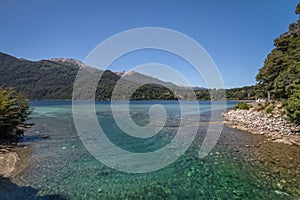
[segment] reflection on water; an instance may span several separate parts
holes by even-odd
[[[59,195],[69,199],[207,199],[296,199],[298,189],[290,190],[278,184],[277,180],[255,166],[251,161],[257,153],[255,148],[244,148],[249,144],[258,144],[262,136],[256,136],[231,129],[225,127],[216,146],[210,154],[203,159],[198,159],[198,152],[205,135],[207,127],[206,123],[193,122],[191,126],[198,126],[198,133],[194,142],[187,152],[171,165],[158,171],[142,174],[131,174],[118,171],[105,166],[90,155],[81,143],[74,127],[70,102],[56,102],[51,105],[47,102],[33,102],[35,109],[31,121],[36,124],[28,132],[23,143],[32,145],[32,153],[28,168],[23,175],[13,181],[24,186],[29,186],[38,190],[38,194],[42,196],[49,195]],[[180,113],[176,102],[164,103],[168,113],[168,119],[164,129],[159,134],[146,140],[133,138],[121,132],[113,121],[108,103],[100,103],[96,105],[98,120],[103,125],[110,140],[124,149],[135,152],[142,152],[153,151],[162,147],[170,142],[177,130]],[[146,111],[152,102],[140,102],[131,104],[131,115],[137,124],[141,125],[146,124],[149,117]],[[200,121],[205,122],[210,120],[209,102],[200,102],[201,115]],[[34,139],[46,133],[50,138],[35,140]],[[192,122],[193,110],[190,114]],[[229,103],[230,107],[234,103]]]

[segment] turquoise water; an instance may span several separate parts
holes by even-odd
[[[23,144],[27,144],[32,147],[30,159],[26,172],[14,181],[21,186],[29,186],[36,189],[40,197],[51,195],[58,195],[63,199],[197,199],[297,199],[277,188],[277,185],[262,172],[254,168],[247,158],[251,152],[244,154],[238,149],[248,143],[254,143],[260,139],[250,134],[242,134],[238,131],[224,127],[222,134],[213,150],[203,159],[198,158],[198,153],[206,133],[210,116],[210,102],[199,102],[200,112],[200,122],[192,122],[193,117],[197,112],[190,109],[191,126],[197,126],[198,130],[195,140],[188,150],[177,160],[165,168],[152,172],[139,174],[122,172],[106,166],[93,157],[85,148],[76,131],[72,117],[71,102],[65,101],[37,101],[30,104],[35,108],[30,121],[36,123],[26,134],[23,140]],[[138,153],[155,151],[168,144],[176,134],[178,127],[178,121],[181,115],[178,102],[140,101],[142,102],[132,102],[130,106],[130,112],[134,121],[141,126],[145,125],[149,120],[148,110],[151,105],[157,103],[161,104],[166,108],[168,117],[165,127],[155,136],[145,139],[131,137],[123,133],[114,122],[111,112],[109,102],[97,102],[96,109],[98,120],[112,142],[124,150]],[[232,107],[236,102],[228,102],[228,107]],[[43,139],[42,135],[48,135],[50,139]],[[30,195],[25,193],[21,195],[26,200],[26,195]]]

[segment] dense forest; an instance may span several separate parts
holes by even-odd
[[[286,99],[298,90],[300,89],[300,2],[296,9],[296,14],[299,15],[299,19],[295,23],[290,24],[288,32],[283,34],[278,38],[274,40],[274,45],[275,47],[265,60],[264,65],[260,70],[256,77],[258,82],[257,86],[257,90],[261,90],[266,92],[270,92],[271,97],[274,99]]]
[[[15,88],[15,90],[24,94],[27,98],[32,100],[53,99],[71,99],[72,97],[73,85],[80,66],[76,63],[56,61],[51,60],[31,61],[20,59],[14,57],[0,52],[0,85],[4,88]],[[103,73],[96,92],[96,99],[101,100],[110,100],[112,92],[116,84],[119,80],[122,77],[108,70],[104,72],[98,69],[90,67],[85,68],[91,74],[96,73]],[[169,90],[165,87],[159,87],[159,90],[156,85],[148,85],[144,87],[149,91],[149,87],[156,92],[156,96],[163,100],[163,94]],[[135,82],[128,80],[129,81],[124,80],[121,86],[125,90],[135,83]],[[157,82],[159,84],[164,84],[167,86],[174,85],[172,84],[163,82],[153,78],[153,82]],[[146,76],[142,77],[137,77],[136,80],[143,80]],[[143,86],[139,91],[143,92]],[[155,97],[149,96],[150,99]],[[144,76],[140,74],[139,76]]]
[[[300,3],[298,3],[295,12],[298,17],[297,21],[289,25],[289,30],[274,40],[274,45],[275,47],[267,57],[264,63],[264,65],[259,71],[256,77],[258,83],[255,90],[265,96],[267,92],[270,98],[274,100],[282,100],[287,111],[287,115],[290,119],[290,120],[300,124]]]
[[[47,60],[43,60],[35,62],[22,59],[18,59],[12,56],[2,53],[0,53],[0,85],[4,88],[15,88],[16,91],[21,92],[29,99],[66,99],[71,97],[72,87],[75,77],[77,73],[78,67],[74,66],[67,66],[58,64]]]

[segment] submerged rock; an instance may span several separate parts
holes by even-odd
[[[50,137],[50,136],[46,134],[47,135],[42,135],[42,138],[47,139]]]
[[[275,193],[281,195],[287,195],[287,196],[289,195],[285,192],[279,190],[275,190]]]

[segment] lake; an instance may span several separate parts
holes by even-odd
[[[71,101],[33,101],[29,103],[34,109],[30,121],[36,124],[27,131],[23,139],[22,144],[31,146],[27,170],[19,176],[14,178],[14,182],[22,186],[28,186],[38,189],[38,196],[57,195],[67,199],[205,199],[293,199],[300,198],[295,194],[288,193],[286,189],[279,186],[276,177],[270,177],[269,173],[256,166],[252,160],[255,155],[255,148],[248,148],[249,145],[260,143],[263,137],[224,127],[216,145],[205,158],[199,158],[199,151],[204,140],[209,124],[223,125],[219,122],[210,122],[211,112],[211,106],[210,101],[198,101],[199,110],[187,107],[185,115],[189,117],[189,124],[182,125],[197,131],[192,143],[184,153],[165,167],[145,173],[130,173],[106,166],[89,153],[76,130],[73,118]],[[110,102],[96,102],[95,108],[97,119],[108,139],[122,150],[138,154],[157,151],[170,143],[176,136],[182,115],[178,101],[137,101],[130,103],[130,115],[135,123],[144,127],[149,121],[149,109],[152,105],[159,104],[166,110],[167,119],[164,125],[156,135],[145,138],[137,138],[122,132],[114,120],[111,109]],[[146,162],[160,163],[167,162],[168,157],[151,157]],[[108,148],[102,148],[98,145],[102,155],[112,151]],[[115,155],[111,159],[112,165],[117,166],[113,160],[123,156]],[[231,108],[236,102],[227,101],[227,108]],[[127,165],[135,160],[125,160]],[[120,108],[122,112],[122,102],[118,102]],[[184,129],[188,136],[190,129]],[[196,115],[200,115],[199,120],[192,120],[197,119]],[[25,192],[22,196],[30,195]],[[41,138],[46,135],[50,138]]]

